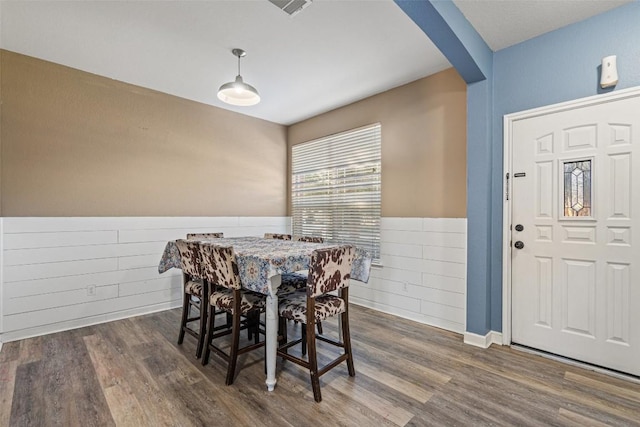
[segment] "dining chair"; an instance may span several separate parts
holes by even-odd
[[[282,288],[282,296],[296,291],[306,292],[307,277],[306,273],[293,272],[295,273],[287,273],[282,276],[282,284],[278,291]],[[292,238],[296,241],[314,243],[324,243],[323,237],[315,236],[295,236]],[[322,323],[317,321],[317,329],[319,334],[323,333]],[[302,345],[303,343],[302,351],[303,355],[306,354],[306,345],[304,339]]]
[[[278,348],[278,356],[297,364],[309,370],[315,402],[322,401],[319,377],[340,364],[346,360],[349,376],[355,376],[355,372],[350,338],[348,310],[348,288],[352,264],[355,256],[355,249],[351,246],[339,246],[329,248],[317,249],[312,254],[307,282],[306,293],[296,292],[281,299],[279,306],[279,314],[283,338],[282,342]],[[286,327],[282,325],[286,319],[302,322],[306,331],[308,354],[306,358],[298,357],[288,353],[288,349],[297,344],[302,342],[302,338],[287,343]],[[342,341],[315,334],[316,323],[336,315],[341,315]],[[343,349],[342,353],[336,358],[324,366],[319,368],[316,350],[316,339]],[[338,296],[328,293],[337,290]]]
[[[278,290],[278,295],[285,295],[299,290],[303,290],[306,288],[307,280],[307,273],[292,272],[283,274],[281,284]],[[324,241],[323,237],[305,236],[294,236],[293,240],[295,241],[315,243],[323,243]],[[320,334],[321,332],[321,325],[320,327]]]
[[[183,279],[183,303],[178,345],[182,344],[184,339],[185,333],[195,337],[198,341],[196,352],[196,358],[200,358],[202,354],[203,346],[206,330],[206,324],[208,305],[206,302],[206,296],[208,293],[208,287],[203,275],[201,255],[198,244],[195,242],[184,240],[176,240],[176,246],[180,255],[180,260]],[[197,332],[187,326],[188,324],[195,321],[199,321],[199,329]],[[189,317],[192,307],[196,308],[200,314],[196,317]]]
[[[294,236],[294,240],[297,241],[305,242],[318,243],[324,243],[324,241],[323,237],[311,236]]]
[[[211,232],[209,233],[188,233],[186,236],[187,240],[202,240],[218,238],[224,238],[224,232]],[[222,314],[226,314],[226,327],[231,329],[231,317],[228,313],[224,312],[217,311],[213,311],[214,315]],[[218,328],[222,328],[221,326]],[[205,321],[206,324],[206,318]]]
[[[211,233],[188,233],[187,236],[187,240],[198,239],[206,239],[219,238],[223,238],[224,236],[222,232],[215,232]]]
[[[307,277],[307,273],[294,272],[290,273],[286,273],[281,276],[281,284],[278,288],[277,292],[278,296],[283,296],[297,291],[306,292]],[[324,239],[322,237],[310,236],[294,236],[292,240],[296,241],[314,243],[323,243]],[[317,329],[319,334],[323,333],[322,322],[317,322]],[[306,340],[303,339],[302,346],[302,355],[306,354]]]
[[[277,292],[279,296],[288,294],[297,290],[305,286],[307,280],[304,280],[305,283],[301,283],[301,277],[298,275],[287,273],[281,276],[281,284],[278,288]],[[264,233],[264,239],[288,240],[292,240],[292,236],[290,234]]]
[[[234,380],[238,356],[264,346],[266,341],[259,341],[259,333],[265,334],[260,329],[259,317],[265,306],[265,297],[261,295],[242,290],[237,263],[233,247],[223,246],[201,242],[200,246],[204,276],[209,285],[209,295],[208,300],[212,310],[221,310],[230,313],[232,317],[232,325],[230,330],[226,329],[217,332],[215,326],[215,316],[211,315],[208,318],[207,332],[202,360],[203,366],[208,363],[211,349],[228,363],[225,385],[231,385]],[[239,347],[240,337],[240,331],[246,328],[253,328],[254,340],[252,344],[248,344],[243,347]],[[231,334],[231,344],[228,352],[214,342],[217,339]],[[242,321],[243,315],[246,320]]]
[[[291,240],[292,236],[289,234],[268,233],[267,233],[265,233],[264,236],[265,239],[270,239],[287,240]]]
[[[292,272],[290,273],[285,273],[281,275],[281,283],[277,290],[278,297],[284,296],[300,290],[302,291],[306,288],[307,280],[307,275],[304,273]],[[288,234],[265,233],[263,238],[268,239],[291,240],[292,236]],[[323,237],[296,236],[294,240],[298,241],[319,243],[323,243]],[[323,332],[321,321],[317,325],[319,334]],[[306,354],[306,341],[303,341],[303,354]]]

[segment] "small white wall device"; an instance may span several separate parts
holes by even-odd
[[[613,55],[602,58],[601,74],[601,78],[600,82],[601,88],[606,88],[614,86],[618,83],[618,75],[616,61],[616,55]]]

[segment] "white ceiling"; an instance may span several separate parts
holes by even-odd
[[[490,48],[494,51],[502,49],[570,24],[575,23],[622,5],[634,0],[469,0],[453,0],[453,2],[483,38]]]
[[[266,0],[170,1],[13,1],[3,0],[0,4],[1,31],[0,47],[93,73],[282,124],[288,125],[421,78],[450,67],[449,63],[418,27],[390,0],[317,0],[292,18]],[[494,51],[631,1],[593,0],[517,1],[453,0]],[[237,61],[230,51],[237,47],[246,50],[248,55],[241,62],[244,80],[258,89],[262,99],[258,105],[249,107],[233,107],[218,101],[216,94],[218,86],[234,79],[237,72]]]

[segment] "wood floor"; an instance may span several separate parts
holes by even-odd
[[[314,403],[307,372],[296,365],[278,360],[278,383],[274,392],[266,392],[262,350],[242,356],[235,384],[224,386],[225,370],[219,357],[212,355],[209,365],[203,368],[195,357],[195,339],[187,336],[182,346],[176,345],[180,311],[174,310],[6,344],[0,353],[0,426],[199,426],[468,426],[497,425],[520,426],[625,426],[640,425],[640,385],[499,346],[485,350],[462,344],[462,336],[352,305],[350,314],[356,373],[355,379],[347,376],[346,364],[336,368],[321,378],[323,402]],[[335,334],[336,324],[324,322],[325,333]],[[299,327],[291,324],[289,334],[299,333]],[[326,359],[330,354],[326,348],[321,355]]]

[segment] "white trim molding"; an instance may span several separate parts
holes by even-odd
[[[503,336],[501,332],[495,331],[490,331],[484,336],[469,332],[464,332],[464,343],[470,345],[482,348],[489,348],[492,344],[503,345]]]
[[[150,306],[135,307],[129,310],[121,310],[116,312],[104,314],[98,314],[52,324],[46,324],[16,331],[6,332],[4,341],[10,342],[60,332],[89,326],[114,321],[153,313],[181,307],[182,303],[180,299]]]

